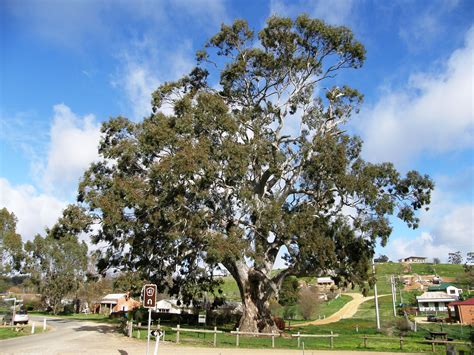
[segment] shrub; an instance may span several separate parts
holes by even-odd
[[[302,315],[303,319],[308,320],[310,319],[318,307],[319,303],[319,293],[316,288],[309,287],[300,289],[298,303],[301,315]]]

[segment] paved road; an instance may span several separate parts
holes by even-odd
[[[116,333],[112,325],[62,319],[52,319],[47,322],[54,328],[48,332],[5,340],[0,340],[0,354],[37,355],[89,354],[142,355],[146,354],[146,342],[128,338]],[[192,348],[166,343],[160,344],[159,355],[277,355],[302,355],[302,350],[264,349],[236,349],[208,348]],[[385,353],[375,352],[326,351],[306,350],[306,355],[320,355],[351,354],[363,355],[367,354],[380,355]]]

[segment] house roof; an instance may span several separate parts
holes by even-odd
[[[100,303],[117,303],[119,299],[124,298],[126,295],[126,293],[116,293],[114,294],[108,294],[101,299]]]
[[[422,296],[418,296],[415,298],[419,301],[429,301],[433,302],[438,301],[447,301],[456,300],[456,297],[455,297],[444,292],[426,292],[421,295]]]
[[[415,256],[410,256],[402,259],[411,259],[409,258],[418,259],[427,259],[427,257]]]
[[[318,283],[332,283],[333,281],[331,277],[318,277],[317,280]]]
[[[457,305],[473,305],[474,307],[474,298],[469,298],[471,299],[468,299],[464,301],[459,301],[453,302],[449,304],[450,306]]]
[[[457,287],[453,285],[453,284],[445,282],[443,282],[438,285],[433,285],[428,287],[428,291],[444,291],[450,286]]]

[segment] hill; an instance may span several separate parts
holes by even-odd
[[[449,264],[409,264],[410,268],[406,267],[407,264],[390,262],[384,263],[376,264],[377,285],[379,294],[386,294],[391,292],[390,281],[390,275],[404,275],[411,274],[426,275],[437,274],[442,277],[454,278],[459,279],[464,273],[463,265]],[[223,284],[222,282],[221,288],[227,299],[236,301],[240,300],[239,290],[232,276],[222,277]],[[300,279],[310,283],[314,281],[315,277],[304,277]],[[357,287],[353,290],[347,290],[347,292],[359,292]],[[373,295],[373,289],[368,293]]]

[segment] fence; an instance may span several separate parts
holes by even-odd
[[[302,338],[306,337],[309,338],[329,338],[330,340],[330,348],[333,349],[334,347],[334,337],[338,337],[340,335],[338,334],[333,334],[333,331],[331,331],[331,334],[300,334],[300,332],[299,332],[296,334],[292,334],[292,337],[296,337],[298,341],[298,348],[300,348],[301,337]]]
[[[214,326],[214,330],[194,329],[184,328],[180,328],[180,327],[178,324],[176,328],[172,328],[173,331],[176,331],[176,343],[180,343],[180,332],[185,332],[202,333],[206,334],[207,333],[211,333],[214,335],[213,344],[215,348],[217,345],[217,334],[223,333],[222,331],[218,331],[216,326],[215,328]]]
[[[281,334],[272,332],[273,333],[267,333],[247,332],[240,332],[238,327],[236,331],[231,331],[230,334],[234,334],[236,337],[236,345],[238,348],[240,344],[239,339],[240,341],[240,335],[248,335],[258,337],[271,337],[272,341],[272,348],[276,347],[275,346],[275,336],[279,336]]]
[[[378,340],[391,341],[398,341],[400,345],[400,350],[404,350],[403,349],[404,342],[409,341],[413,343],[427,344],[431,344],[432,352],[435,352],[435,344],[441,344],[445,345],[447,350],[449,345],[464,345],[471,346],[471,343],[467,342],[457,341],[429,339],[420,340],[416,340],[404,338],[402,336],[398,337],[388,337],[368,336],[366,335],[362,337],[365,349],[368,347],[368,340],[374,341]]]
[[[369,349],[369,343],[383,342],[388,343],[380,346],[376,346],[377,350],[394,350],[394,346],[388,345],[392,342],[396,342],[400,350],[413,350],[414,346],[416,349],[428,351],[430,345],[433,352],[441,345],[446,346],[446,349],[453,347],[459,348],[461,346],[472,347],[471,343],[466,341],[457,341],[438,339],[431,339],[418,337],[402,336],[397,337],[389,336],[372,335],[352,334],[336,334],[332,331],[328,334],[307,334],[299,332],[295,334],[284,334],[276,332],[266,333],[246,332],[238,330],[227,332],[218,329],[215,325],[213,329],[202,329],[182,328],[179,324],[175,327],[167,329],[172,332],[169,341],[181,342],[183,333],[197,333],[199,339],[199,334],[213,334],[213,346],[216,347],[218,342],[222,342],[221,345],[227,346],[231,345],[233,341],[236,347],[242,346],[242,336],[249,336],[248,339],[255,338],[271,338],[271,347],[275,348],[277,337],[279,347],[290,348],[294,346],[305,348],[304,338],[316,339],[314,338],[328,339],[329,344],[322,347],[332,349],[336,348],[347,349],[347,346],[362,346]],[[132,336],[135,329],[137,338],[140,338],[140,330],[146,334],[147,327],[140,324],[132,326],[130,321],[126,331],[127,335]],[[355,339],[360,339],[359,345],[352,343]],[[313,346],[320,348],[321,346],[313,342]],[[156,328],[165,331],[159,324]],[[297,339],[297,344],[293,343],[292,339]],[[265,342],[256,341],[264,346]],[[353,340],[348,344],[348,339]],[[415,344],[421,344],[417,347]],[[305,344],[308,346],[309,341]],[[355,328],[359,328],[357,324]]]

